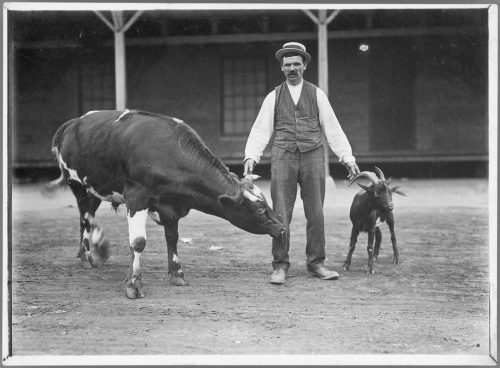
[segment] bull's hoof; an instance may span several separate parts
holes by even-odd
[[[128,282],[126,288],[126,293],[127,297],[131,299],[144,298],[144,294],[141,279],[135,279],[135,281],[130,281],[126,280],[124,281]]]
[[[344,271],[348,271],[350,266],[350,264],[344,263],[343,268]]]
[[[127,286],[126,290],[126,294],[129,299],[145,298],[144,297],[144,293],[142,289],[134,288],[136,287],[131,287]]]
[[[96,268],[101,266],[109,259],[110,251],[110,246],[109,242],[106,240],[99,245],[94,245],[89,257],[89,263],[90,263],[92,267]]]
[[[373,261],[376,262],[378,257],[379,256],[375,255],[373,257]]]
[[[189,285],[187,281],[181,276],[177,276],[172,274],[170,278],[170,284],[177,286],[185,286]]]
[[[367,269],[367,274],[374,274],[375,273],[374,269],[369,269],[368,271]]]
[[[391,263],[395,264],[399,264],[399,259],[397,258],[393,258],[393,262]]]

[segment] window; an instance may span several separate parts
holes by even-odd
[[[109,63],[104,63],[100,64],[94,63],[87,63],[80,66],[80,93],[81,113],[83,114],[92,110],[98,110],[115,109],[114,75],[113,65]]]
[[[265,59],[226,59],[223,65],[223,135],[229,136],[248,135],[259,111],[266,94],[266,66]]]

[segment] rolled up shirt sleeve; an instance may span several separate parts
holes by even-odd
[[[325,93],[320,88],[316,88],[320,123],[321,124],[329,146],[342,163],[355,162],[355,158],[352,153],[352,148],[341,126]]]
[[[266,96],[248,137],[245,149],[245,160],[251,158],[258,164],[263,153],[269,142],[273,132],[274,122],[275,92],[274,90]]]

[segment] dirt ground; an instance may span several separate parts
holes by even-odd
[[[180,237],[188,241],[179,243],[179,255],[189,286],[170,286],[167,271],[167,251],[162,228],[149,220],[147,247],[141,259],[146,298],[135,300],[126,299],[124,279],[129,263],[126,216],[124,207],[116,215],[107,202],[102,205],[96,216],[113,245],[110,259],[103,267],[92,269],[82,268],[77,259],[79,221],[75,202],[69,190],[61,190],[50,198],[41,196],[36,185],[14,186],[12,196],[12,356],[45,355],[114,355],[283,354],[328,355],[388,354],[489,355],[489,296],[488,181],[483,179],[443,180],[396,180],[408,197],[394,196],[396,229],[400,250],[400,265],[392,265],[392,249],[386,224],[382,226],[383,241],[375,275],[366,275],[366,234],[360,235],[349,272],[341,272],[350,237],[349,206],[357,187],[347,187],[346,182],[337,181],[336,188],[329,187],[325,206],[327,250],[327,265],[342,273],[338,281],[323,281],[308,275],[305,265],[305,221],[299,195],[291,227],[291,266],[285,286],[270,285],[269,280],[271,270],[270,237],[249,234],[218,218],[193,211],[180,222]],[[269,182],[257,183],[268,194]]]

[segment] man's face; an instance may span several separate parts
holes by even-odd
[[[304,70],[306,70],[306,66],[303,62],[302,56],[285,56],[282,60],[282,70],[288,82],[292,85],[297,85],[302,81],[303,75]]]

